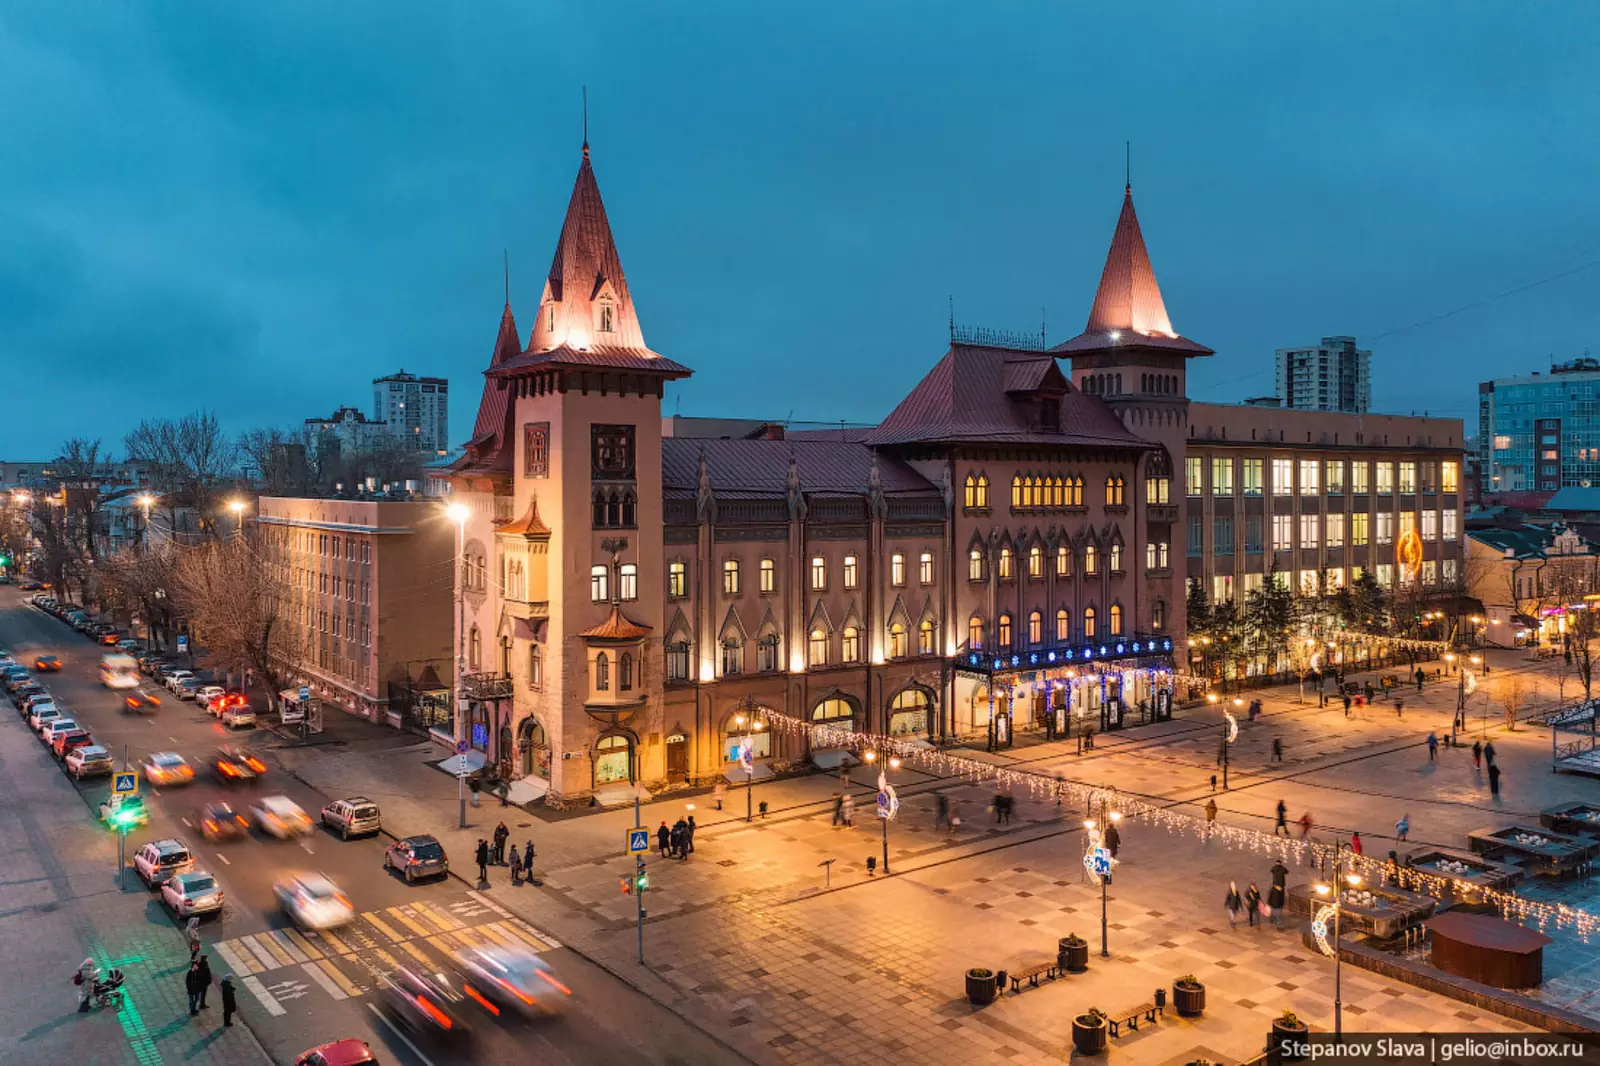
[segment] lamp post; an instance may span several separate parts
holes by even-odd
[[[1109,958],[1108,935],[1108,902],[1107,887],[1111,878],[1111,868],[1109,860],[1104,873],[1094,871],[1101,887],[1102,917],[1102,949],[1100,954],[1102,958]],[[1097,822],[1093,818],[1084,820],[1084,826],[1089,835],[1090,848],[1089,859],[1093,858],[1094,852],[1103,848],[1103,837],[1097,829]],[[1106,813],[1102,801],[1102,812],[1109,826],[1121,820],[1120,812],[1113,811]]]
[[[471,512],[465,504],[453,503],[446,510],[447,517],[456,524],[456,596],[458,608],[457,629],[457,651],[455,677],[456,695],[454,710],[454,737],[456,742],[458,765],[458,792],[459,828],[467,828],[464,752],[459,751],[465,735],[465,699],[462,689],[465,671],[465,649],[464,593],[466,576],[464,550],[464,526]]]
[[[142,549],[147,543],[148,530],[150,518],[150,510],[156,498],[149,493],[143,493],[136,499],[143,512],[140,534],[140,545]]]
[[[228,502],[227,507],[233,513],[236,518],[236,535],[242,539],[242,518],[246,505],[243,500],[233,499]]]
[[[877,813],[882,824],[882,868],[886,876],[890,873],[889,854],[887,838],[888,823],[894,816],[897,804],[887,793],[886,777],[884,771],[880,771],[880,780],[886,782],[880,789],[877,805]],[[864,760],[870,765],[876,764],[877,752],[869,750],[863,754]],[[896,756],[891,756],[887,762],[887,769],[898,769],[902,761]]]
[[[1331,883],[1319,883],[1314,887],[1318,895],[1324,897],[1332,896],[1333,934],[1331,948],[1324,937],[1319,937],[1319,945],[1325,953],[1332,954],[1335,962],[1334,1027],[1335,1041],[1341,1040],[1342,1031],[1342,983],[1341,960],[1339,952],[1340,920],[1342,912],[1342,892],[1345,885],[1356,887],[1360,885],[1362,880],[1358,874],[1342,875],[1344,851],[1351,849],[1350,843],[1341,841],[1336,846],[1335,864]],[[1318,928],[1316,918],[1320,918],[1320,911],[1313,922],[1313,933]]]
[[[753,822],[753,773],[754,767],[753,744],[753,734],[757,729],[754,701],[747,697],[744,703],[744,710],[735,716],[735,724],[744,727],[745,733],[740,750],[740,760],[747,772],[747,823]]]

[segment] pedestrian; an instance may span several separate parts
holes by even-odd
[[[481,784],[478,778],[475,776],[469,779],[469,790],[471,794],[471,805],[475,808],[480,806],[480,795]]]
[[[843,792],[835,792],[833,798],[833,817],[832,824],[835,828],[843,822],[843,808],[845,796]]]
[[[998,824],[1003,821],[1004,797],[998,790],[993,799],[992,808],[995,823]]]
[[[73,981],[79,992],[79,1003],[78,1012],[82,1013],[90,1010],[94,986],[99,979],[101,970],[91,957],[86,957],[74,975]]]
[[[228,974],[221,979],[220,986],[222,1000],[224,1027],[233,1027],[232,1017],[237,1011],[237,1005],[236,992],[232,975]]]
[[[198,960],[192,962],[185,975],[185,984],[190,1016],[196,1016],[203,986],[201,981],[199,964]]]
[[[1272,886],[1268,894],[1267,902],[1268,912],[1276,928],[1282,929],[1285,904],[1287,868],[1279,858],[1270,870],[1272,877]]]
[[[1386,883],[1395,887],[1399,887],[1399,869],[1398,856],[1396,850],[1389,850],[1385,869],[1385,875]]]
[[[1230,881],[1229,888],[1225,898],[1225,908],[1229,917],[1230,927],[1236,928],[1238,915],[1243,903],[1235,881]]]
[[[200,991],[199,1006],[202,1010],[208,1008],[206,1001],[208,989],[213,982],[213,977],[209,964],[208,955],[201,953],[197,963],[202,983]]]
[[[1104,840],[1105,846],[1109,849],[1112,858],[1116,859],[1120,846],[1120,834],[1114,822],[1105,829]]]
[[[522,866],[521,856],[517,846],[513,844],[510,850],[509,862],[511,877],[511,882],[513,886],[520,884],[520,877]]]
[[[852,795],[846,794],[842,802],[842,816],[845,827],[849,828],[853,827],[854,799]],[[765,811],[763,808],[763,816],[765,816]]]
[[[1397,697],[1395,701],[1395,707],[1397,715],[1397,719],[1403,717],[1403,708],[1404,700]]]
[[[1214,797],[1209,799],[1204,809],[1206,822],[1205,838],[1208,843],[1210,836],[1213,831],[1218,809]]]
[[[687,859],[689,849],[688,842],[688,825],[684,818],[682,816],[673,824],[672,831],[675,856],[681,860]]]
[[[1397,842],[1406,842],[1410,827],[1409,818],[1409,812],[1402,815],[1395,825]]]
[[[1352,833],[1351,843],[1352,853],[1357,856],[1362,856],[1362,843],[1358,831]]]
[[[506,842],[509,836],[509,831],[503,821],[500,821],[493,832],[493,865],[504,865]]]
[[[1490,763],[1488,770],[1488,774],[1492,796],[1498,798],[1500,794],[1500,789],[1501,771],[1497,764]]]
[[[1372,683],[1369,678],[1364,685],[1364,693],[1367,703],[1370,704],[1374,701],[1375,691]]]
[[[479,884],[487,883],[487,868],[489,864],[490,852],[488,843],[484,838],[479,838],[476,845],[475,860],[479,869]]]
[[[1062,805],[1063,795],[1065,791],[1065,784],[1063,776],[1057,773],[1055,780],[1055,786],[1056,805],[1058,808]]]
[[[763,800],[758,802],[758,812],[761,819],[765,820],[768,815],[768,800]]]
[[[1434,732],[1430,731],[1427,740],[1427,744],[1430,763],[1435,762],[1438,748],[1439,741],[1437,736]]]
[[[943,792],[935,793],[935,827],[949,829],[949,799]]]
[[[530,883],[534,883],[533,869],[534,871],[535,850],[533,841],[529,838],[525,843],[524,852],[524,879]]]
[[[1484,751],[1484,758],[1487,765],[1493,767],[1496,761],[1496,753],[1492,740],[1485,744]]]
[[[1421,692],[1424,684],[1425,674],[1423,669],[1419,666],[1416,671],[1415,675],[1417,691]]]
[[[1263,905],[1261,894],[1256,884],[1252,881],[1249,885],[1244,897],[1244,907],[1246,912],[1248,925],[1257,928],[1260,912]]]
[[[201,944],[201,936],[199,930],[199,920],[198,916],[191,916],[186,924],[184,934],[187,942],[192,964],[200,952]]]
[[[1283,758],[1283,745],[1281,737],[1275,737],[1272,744],[1272,760],[1275,762],[1282,762]]]
[[[685,838],[686,845],[688,853],[693,853],[695,849],[693,837],[694,837],[696,826],[694,815],[690,814],[687,819]]]
[[[663,818],[656,833],[659,853],[664,857],[668,855],[670,840],[670,829]]]
[[[1351,716],[1352,699],[1348,693],[1343,696],[1344,715],[1347,719]]]
[[[1210,779],[1211,792],[1215,793],[1217,786],[1218,779],[1216,774],[1211,774]]]
[[[713,788],[713,799],[716,811],[722,811],[725,794],[725,784],[719,780]]]
[[[1279,799],[1276,809],[1276,823],[1274,831],[1275,837],[1281,831],[1285,837],[1289,836],[1286,820],[1286,813],[1287,809],[1284,801]]]
[[[1483,746],[1481,741],[1475,741],[1472,749],[1472,753],[1475,770],[1481,770],[1482,766],[1481,764],[1483,751]]]
[[[952,800],[950,804],[949,819],[949,828],[951,832],[961,825],[960,806],[960,800]]]
[[[1298,822],[1300,829],[1299,839],[1303,841],[1306,840],[1313,824],[1312,818],[1309,812],[1304,812]]]

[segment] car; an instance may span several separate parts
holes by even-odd
[[[25,713],[27,700],[34,695],[43,694],[46,690],[35,682],[30,682],[11,694],[12,701],[17,708]]]
[[[273,884],[273,892],[285,912],[294,923],[304,929],[323,930],[347,924],[355,919],[355,910],[350,901],[332,880],[321,874],[301,872],[286,877]]]
[[[422,877],[448,874],[449,868],[448,857],[441,843],[432,835],[425,834],[403,838],[395,841],[385,850],[384,867],[400,872],[409,884]]]
[[[66,771],[77,780],[90,776],[109,775],[114,767],[113,756],[109,750],[99,745],[89,744],[69,750],[63,760]]]
[[[162,902],[179,917],[188,917],[201,914],[220,912],[225,901],[224,892],[212,874],[196,869],[171,875],[161,887]]]
[[[181,682],[194,677],[193,671],[185,669],[175,669],[163,678],[164,683],[168,690],[175,694],[179,691],[178,687]]]
[[[134,638],[128,637],[118,641],[119,648],[131,655],[139,651],[141,646],[141,642]]]
[[[187,700],[194,700],[201,686],[200,682],[195,677],[191,676],[179,680],[173,686],[173,690],[180,699]]]
[[[113,795],[99,804],[99,817],[104,822],[124,830],[134,827],[148,824],[149,816],[142,797],[136,794],[129,795]]]
[[[469,1030],[464,1011],[467,1001],[466,996],[453,985],[446,974],[426,975],[403,965],[379,976],[379,991],[387,1008],[396,1019],[414,1031],[432,1036],[462,1036]]]
[[[153,664],[150,673],[165,685],[166,679],[174,673],[178,672],[181,668],[174,663],[165,659],[160,659]]]
[[[38,730],[41,741],[48,745],[52,742],[56,733],[76,730],[81,728],[77,722],[69,716],[62,715],[42,724]]]
[[[375,1066],[379,1062],[365,1042],[353,1037],[323,1044],[301,1053],[295,1060],[295,1066]]]
[[[31,674],[24,668],[18,666],[5,671],[5,684],[8,692],[14,692],[18,688],[33,681]]]
[[[56,758],[64,759],[67,753],[76,748],[93,745],[93,739],[88,730],[80,729],[64,732],[59,731],[52,736],[51,747]]]
[[[226,803],[211,803],[202,808],[199,818],[199,823],[202,835],[209,843],[240,838],[248,833],[249,823],[245,816]]]
[[[148,887],[155,888],[176,874],[187,872],[194,869],[194,859],[188,847],[180,840],[169,838],[146,843],[137,849],[132,860],[136,872]]]
[[[275,795],[262,798],[257,804],[251,807],[251,816],[256,827],[267,834],[280,839],[289,839],[309,833],[312,828],[312,821],[301,808],[286,796]]]
[[[40,672],[59,672],[62,668],[62,661],[57,655],[40,655],[35,658],[32,665],[33,670]]]
[[[126,694],[123,699],[124,712],[130,711],[142,713],[153,712],[159,710],[163,702],[160,696],[152,690],[140,689],[135,692]]]
[[[256,723],[256,717],[252,708],[245,704],[234,704],[223,710],[220,716],[221,723],[226,727],[232,729],[247,727],[254,727]]]
[[[451,956],[462,974],[462,991],[498,1017],[506,1011],[527,1016],[557,1014],[572,993],[541,957],[530,949],[508,947],[497,943],[455,950]]]
[[[63,712],[52,703],[46,701],[42,702],[35,702],[29,710],[28,719],[30,726],[37,732],[41,732],[46,724],[50,721],[63,716]]]
[[[103,645],[110,646],[117,646],[122,639],[122,635],[113,628],[104,631],[98,635],[98,642]]]
[[[36,580],[30,580],[23,583],[20,588],[25,591],[32,591],[41,589],[44,587],[42,583]]]
[[[214,697],[225,694],[226,690],[221,686],[213,684],[208,684],[200,687],[196,693],[195,698],[197,704],[208,709],[210,702]]]
[[[193,769],[182,756],[175,752],[167,751],[150,754],[140,766],[151,785],[173,786],[191,783],[194,777]]]
[[[220,781],[226,783],[243,783],[255,780],[265,773],[267,768],[264,762],[254,753],[246,749],[225,746],[218,749],[212,761],[213,774]]]
[[[373,801],[361,796],[355,796],[331,802],[321,810],[321,819],[323,824],[347,840],[353,835],[380,832],[382,827],[379,809]]]
[[[25,712],[31,712],[36,705],[46,702],[54,704],[54,698],[49,692],[41,688],[39,692],[31,693],[22,700],[21,709]]]

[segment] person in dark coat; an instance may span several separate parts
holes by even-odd
[[[1267,899],[1268,906],[1271,910],[1275,927],[1282,928],[1284,910],[1286,899],[1286,879],[1288,871],[1281,859],[1275,861],[1271,869],[1272,883]]]
[[[493,832],[493,862],[497,865],[503,865],[505,860],[505,850],[506,842],[509,836],[509,831],[503,821],[498,824]]]
[[[224,1023],[224,1028],[233,1026],[232,1017],[237,1011],[236,993],[232,975],[225,975],[220,982]]]
[[[189,1013],[191,1017],[198,1014],[199,1001],[205,986],[201,977],[198,959],[189,968],[185,976],[185,986],[188,997]]]
[[[200,994],[199,1007],[205,1010],[208,1006],[206,999],[208,990],[213,982],[213,978],[207,954],[200,954],[197,964],[200,972],[202,983]]]
[[[656,832],[657,843],[659,852],[663,856],[667,856],[670,842],[670,829],[663,818]]]
[[[514,886],[519,884],[522,871],[522,860],[520,852],[517,846],[513,844],[510,849],[508,863],[511,875],[511,881]]]
[[[1500,794],[1500,787],[1501,771],[1497,764],[1490,763],[1488,769],[1488,774],[1491,792],[1491,796],[1498,797]]]
[[[1108,848],[1113,859],[1117,857],[1120,846],[1120,834],[1115,823],[1109,825],[1106,829],[1104,837],[1105,846]]]
[[[1276,810],[1276,822],[1274,833],[1276,835],[1281,831],[1285,837],[1290,836],[1287,829],[1286,814],[1287,810],[1285,802],[1281,798],[1278,802]]]
[[[673,825],[671,835],[671,841],[674,857],[684,861],[687,857],[687,850],[688,844],[687,839],[688,829],[686,821],[681,817]]]
[[[694,815],[690,814],[687,819],[685,831],[685,843],[687,852],[692,854],[695,850],[693,837],[696,829],[696,825]]]
[[[1245,894],[1244,901],[1249,926],[1253,927],[1257,926],[1262,898],[1256,883],[1251,882]]]
[[[1484,758],[1487,765],[1494,766],[1496,759],[1496,752],[1491,740],[1484,746]]]
[[[1481,741],[1475,741],[1472,749],[1472,753],[1475,769],[1481,769],[1482,762],[1483,746]]]
[[[475,853],[475,860],[479,868],[479,877],[480,883],[487,883],[487,868],[490,858],[490,849],[486,840],[480,838],[477,843]]]

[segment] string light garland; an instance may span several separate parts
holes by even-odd
[[[1130,819],[1174,833],[1192,834],[1204,841],[1218,841],[1229,848],[1267,854],[1292,865],[1319,865],[1335,861],[1337,846],[1305,840],[1293,840],[1250,828],[1218,824],[1170,807],[1159,806],[1112,787],[1054,778],[1032,771],[1012,769],[929,747],[925,741],[872,734],[837,725],[816,724],[769,709],[763,713],[772,727],[788,735],[808,739],[812,748],[845,748],[883,752],[947,777],[960,777],[975,785],[987,779],[1004,789],[1027,790],[1033,799],[1069,802],[1086,810],[1111,809]],[[1509,891],[1471,885],[1463,888],[1457,880],[1365,856],[1345,855],[1342,862],[1366,876],[1443,900],[1468,892],[1497,908],[1507,919],[1537,922],[1541,931],[1571,929],[1588,942],[1590,936],[1600,934],[1600,917],[1577,907],[1525,899]]]

